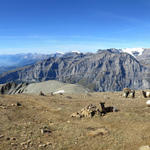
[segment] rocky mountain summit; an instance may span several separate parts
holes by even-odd
[[[112,49],[106,50],[100,50],[96,53],[86,53],[88,54],[78,53],[65,54],[61,57],[51,57],[47,59],[34,64],[6,73],[2,74],[0,77],[0,84],[12,81],[21,82],[39,82],[49,80],[56,80],[64,82],[73,83],[78,83],[91,89],[95,91],[117,91],[121,90],[126,87],[137,89],[144,89],[150,87],[149,80],[144,76],[147,70],[145,66],[141,65],[137,59],[131,55],[127,53],[121,52],[120,50]]]
[[[127,48],[125,49],[121,49],[122,52],[125,52],[130,54],[136,58],[142,65],[147,65],[145,66],[150,65],[150,48]]]

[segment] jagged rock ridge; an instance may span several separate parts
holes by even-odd
[[[107,50],[103,51],[98,51],[96,54],[90,53],[85,54],[81,53],[79,54],[75,53],[72,55],[64,55],[63,57],[55,58],[53,57],[30,66],[23,68],[4,74],[0,76],[0,83],[3,83],[11,81],[24,82],[37,82],[49,80],[57,80],[65,82],[74,83],[78,83],[83,85],[95,91],[117,91],[121,90],[125,87],[135,88],[133,89],[149,88],[149,83],[143,75],[146,69],[136,60],[136,58],[126,53],[122,53],[122,52],[114,50]]]

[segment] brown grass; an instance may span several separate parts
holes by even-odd
[[[145,105],[146,99],[142,97],[141,91],[136,91],[136,99],[128,98],[123,98],[121,92],[91,93],[88,95],[84,94],[78,95],[65,95],[46,96],[26,95],[8,95],[0,96],[0,105],[4,107],[0,107],[0,135],[4,135],[0,139],[0,150],[12,150],[14,149],[21,150],[25,149],[30,150],[39,150],[37,149],[50,150],[52,149],[57,150],[138,150],[140,146],[145,145],[150,145],[150,108]],[[93,104],[98,105],[100,101],[105,101],[106,106],[113,106],[117,107],[120,111],[119,112],[109,113],[102,117],[84,118],[81,119],[77,118],[70,118],[70,115],[74,112],[78,111],[82,108],[89,104]],[[42,134],[40,129],[47,127],[52,132]],[[15,106],[16,102],[22,103],[22,107]],[[41,147],[38,145],[42,145]]]

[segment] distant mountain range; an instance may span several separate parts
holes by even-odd
[[[8,71],[16,69],[22,67],[33,64],[39,61],[50,58],[51,57],[61,57],[65,55],[71,55],[75,53],[81,53],[78,51],[74,51],[67,53],[57,52],[53,54],[41,54],[33,53],[35,54],[30,53],[24,54],[10,54],[4,55],[0,54],[0,74]]]
[[[17,68],[33,64],[37,62],[42,60],[47,59],[50,57],[60,57],[64,54],[57,52],[53,54],[39,54],[35,53],[35,54],[30,53],[24,54],[12,54],[2,55],[1,53],[0,58],[0,73],[6,72],[12,70],[17,69]]]
[[[35,54],[29,53],[25,54],[16,54],[10,55],[12,54],[4,55],[0,55],[0,66],[6,67],[7,66],[11,66],[26,65],[31,64],[38,60],[40,60],[45,59],[49,57],[49,55],[40,54],[36,54],[35,52]]]
[[[40,60],[46,59],[50,57],[49,55],[39,54],[33,54],[30,53],[26,54],[18,54],[10,55],[12,54],[4,55],[0,55],[0,73],[6,72],[10,70],[15,69],[19,67],[22,67],[26,65],[30,65],[35,63],[36,62]]]
[[[11,82],[9,81],[24,82],[39,82],[49,80],[58,80],[64,82],[73,83],[77,83],[82,85],[92,90],[97,91],[117,91],[121,90],[126,87],[137,89],[142,89],[149,88],[150,86],[149,73],[147,67],[144,63],[140,63],[141,56],[145,53],[144,50],[141,55],[134,56],[127,53],[122,50],[112,49],[108,49],[106,50],[100,50],[96,53],[87,53],[85,54],[77,52],[72,52],[64,54],[59,54],[56,58],[56,55],[51,56],[50,55],[48,59],[44,59],[31,65],[8,72],[0,75],[0,83]]]

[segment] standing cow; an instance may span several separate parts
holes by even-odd
[[[142,91],[142,93],[144,97],[145,98],[150,97],[150,92],[146,91]]]
[[[130,88],[124,88],[123,91],[123,96],[127,98],[129,95],[133,98],[135,97],[135,90],[131,90]]]

